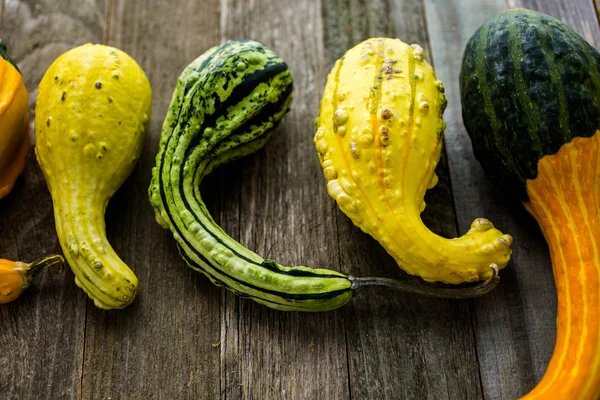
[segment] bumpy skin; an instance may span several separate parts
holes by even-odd
[[[527,10],[509,10],[487,21],[468,42],[460,75],[464,122],[472,139],[475,153],[490,178],[497,184],[520,199],[538,222],[549,245],[558,298],[556,347],[545,374],[540,382],[524,399],[567,399],[600,400],[600,197],[598,187],[600,175],[600,55],[582,38],[560,21],[543,14]]]
[[[57,232],[64,253],[76,277],[75,282],[93,299],[96,306],[104,309],[123,308],[132,302],[137,292],[138,279],[116,254],[106,239],[104,214],[109,199],[129,175],[138,159],[151,113],[151,88],[145,74],[136,62],[124,52],[108,46],[87,44],[66,52],[51,65],[40,83],[36,108],[36,155],[52,195]]]
[[[438,281],[453,284],[489,279],[494,274],[490,266],[493,262],[502,269],[510,259],[512,238],[495,229],[487,219],[476,219],[465,236],[455,239],[445,239],[429,231],[421,221],[420,214],[425,207],[424,196],[426,191],[438,182],[434,172],[441,151],[445,126],[442,116],[446,103],[442,83],[436,79],[433,69],[424,59],[423,49],[417,45],[410,46],[397,39],[373,38],[358,44],[337,61],[328,78],[321,104],[314,140],[326,180],[328,192],[337,202],[342,211],[359,227],[380,242],[403,269],[428,281]]]
[[[203,203],[199,189],[201,180],[219,165],[255,152],[263,146],[291,104],[293,83],[288,67],[276,54],[258,42],[244,40],[229,42],[210,49],[190,64],[180,76],[163,127],[159,150],[149,191],[150,200],[155,209],[158,223],[172,231],[182,256],[190,267],[205,274],[214,283],[267,306],[280,310],[323,311],[339,307],[352,298],[351,283],[347,277],[335,271],[302,267],[285,267],[257,255],[232,239],[214,222]]]
[[[0,39],[0,199],[6,196],[12,189],[16,180],[24,168],[29,146],[29,128],[28,93],[21,75],[13,61],[8,56],[4,44]]]
[[[590,137],[600,126],[600,54],[580,36],[562,22],[545,14],[523,9],[512,9],[498,15],[481,26],[466,44],[460,76],[460,88],[464,123],[472,139],[474,153],[488,176],[508,193],[515,193],[522,202],[527,200],[526,181],[537,177],[537,163],[544,155],[555,154],[564,143],[569,143],[575,136]]]

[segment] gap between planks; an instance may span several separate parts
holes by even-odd
[[[596,12],[596,16],[599,24],[600,26],[600,7],[599,0],[593,0],[593,4]],[[0,30],[1,28],[1,23],[0,25]]]
[[[478,346],[476,330],[476,311],[472,301],[467,301],[467,308],[469,315],[469,319],[473,344],[475,348],[474,353],[477,366],[477,371],[478,383],[482,397],[484,399],[484,385],[479,358]],[[426,0],[420,0],[421,6],[421,14],[428,52],[431,65],[435,72],[436,68],[434,53],[434,48],[431,42],[431,37],[429,29],[429,23],[427,19],[427,7]],[[442,155],[445,156],[448,161],[448,171],[450,175],[448,180],[449,190],[452,195],[453,200],[451,204],[454,218],[455,225],[457,229],[457,238],[460,234],[460,225],[458,215],[458,210],[456,204],[458,199],[454,198],[454,190],[452,182],[452,177],[450,171],[450,163],[447,152],[448,147],[445,142],[445,136],[444,139],[444,144],[442,147]]]
[[[2,37],[3,33],[3,25],[5,9],[5,1],[7,0],[2,0],[0,7],[0,38]]]

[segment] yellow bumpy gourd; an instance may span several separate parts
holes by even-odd
[[[481,218],[474,221],[469,231],[462,237],[454,239],[443,238],[430,231],[423,223],[419,215],[425,208],[424,197],[426,190],[436,185],[438,179],[434,171],[441,153],[445,123],[442,118],[446,102],[442,83],[437,79],[432,68],[424,59],[424,50],[418,45],[408,45],[397,39],[373,38],[363,42],[348,51],[335,65],[328,78],[321,104],[314,141],[325,177],[328,181],[327,190],[342,210],[356,225],[379,241],[403,269],[426,280],[455,284],[490,279],[494,272],[491,267],[503,268],[510,259],[512,238],[498,231],[488,220]]]
[[[95,305],[103,309],[122,308],[131,303],[136,295],[138,284],[137,277],[117,255],[106,238],[104,215],[108,200],[130,174],[140,154],[151,111],[151,87],[143,71],[135,61],[122,51],[108,46],[87,44],[71,50],[59,57],[48,69],[39,86],[35,117],[36,155],[52,195],[57,233],[65,256],[75,275],[75,281],[94,301]]]

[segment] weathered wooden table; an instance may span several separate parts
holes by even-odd
[[[17,302],[0,307],[0,397],[4,399],[120,399],[239,398],[262,399],[512,399],[527,392],[541,378],[554,346],[556,298],[547,248],[537,226],[523,209],[488,183],[473,155],[461,118],[458,77],[463,46],[479,24],[504,8],[524,6],[562,18],[596,47],[600,44],[600,32],[594,0],[455,0],[205,0],[201,1],[127,0],[1,0],[0,33],[23,72],[30,92],[33,113],[37,85],[50,62],[69,48],[87,42],[106,43],[125,50],[141,64],[153,85],[153,113],[150,131],[137,169],[111,202],[107,215],[108,236],[118,254],[133,268],[140,280],[140,292],[134,304],[123,311],[99,311],[75,285],[71,271],[48,272]],[[395,263],[375,241],[358,230],[328,196],[312,142],[314,120],[327,73],[336,59],[357,42],[371,36],[390,36],[422,45],[448,91],[446,154],[437,170],[441,183],[429,194],[424,218],[432,229],[449,238],[465,232],[475,217],[486,217],[514,238],[514,259],[501,274],[501,285],[487,297],[466,301],[440,300],[381,290],[365,291],[344,308],[329,313],[311,314],[276,312],[222,290],[185,266],[168,231],[157,226],[146,195],[162,122],[177,78],[183,67],[205,50],[228,39],[251,38],[265,42],[289,63],[295,79],[295,101],[273,140],[261,152],[219,169],[204,185],[203,193],[215,218],[227,232],[258,253],[285,263],[328,267],[359,276],[377,275],[403,278]],[[55,235],[51,199],[32,151],[25,172],[11,195],[0,202],[0,255],[5,258],[30,260],[42,254],[61,251]]]

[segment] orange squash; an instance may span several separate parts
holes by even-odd
[[[26,288],[30,286],[35,276],[48,267],[55,265],[63,265],[64,261],[62,257],[57,255],[52,255],[33,262],[29,264],[17,261],[17,262],[4,259],[0,259],[0,304],[8,303],[18,298]]]
[[[17,178],[23,170],[29,146],[29,128],[28,93],[21,75],[15,64],[7,55],[4,43],[0,39],[0,199],[6,196],[12,189]]]
[[[527,210],[536,218],[549,245],[558,295],[557,339],[554,353],[542,381],[523,399],[600,399],[600,192],[597,185],[600,179],[600,135],[597,130],[591,138],[576,137],[569,143],[562,146],[558,153],[543,158],[538,162],[538,177],[528,182],[529,202],[524,203]]]

